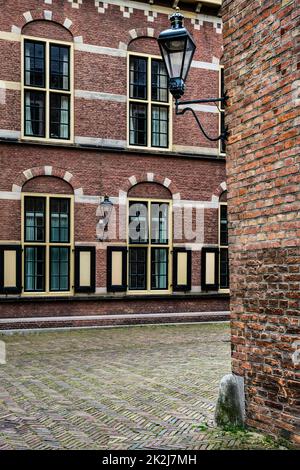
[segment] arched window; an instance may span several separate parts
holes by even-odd
[[[49,294],[54,293],[71,293],[73,288],[73,261],[72,257],[73,243],[73,202],[72,188],[62,180],[50,177],[43,176],[32,179],[24,185],[22,196],[22,236],[23,256],[24,294],[31,293]],[[42,192],[41,187],[47,189],[51,184],[58,192]]]
[[[151,148],[162,148],[167,149],[171,148],[171,96],[168,90],[168,80],[165,68],[160,56],[137,52],[129,52],[128,60],[128,144],[132,146]],[[140,41],[145,41],[145,37],[134,41],[136,44]],[[148,43],[141,42],[146,47]]]
[[[38,140],[42,139],[66,142],[73,141],[73,111],[72,107],[73,79],[72,67],[73,61],[73,43],[63,40],[58,41],[35,36],[41,32],[39,24],[29,24],[28,36],[25,27],[22,39],[23,70],[22,79],[22,135],[22,139]],[[50,33],[52,24],[47,22]],[[64,34],[62,38],[66,39]]]
[[[143,182],[131,188],[128,194],[128,235],[127,239],[128,247],[128,291],[169,291],[171,282],[170,275],[170,249],[172,241],[171,220],[172,213],[171,200],[171,194],[169,190],[160,184],[152,182]]]

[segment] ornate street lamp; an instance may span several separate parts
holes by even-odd
[[[183,25],[184,16],[178,10],[170,16],[171,28],[161,32],[158,38],[158,42],[163,60],[167,71],[169,82],[169,89],[175,100],[175,109],[176,115],[182,115],[187,111],[191,111],[200,129],[207,139],[214,141],[221,140],[226,140],[228,132],[226,128],[218,137],[211,137],[207,135],[200,121],[192,107],[185,107],[183,110],[178,107],[189,104],[208,103],[213,103],[220,109],[216,103],[226,104],[227,96],[219,98],[200,99],[185,101],[179,101],[185,90],[185,84],[192,61],[196,46],[194,41],[190,34]]]
[[[99,221],[97,225],[97,235],[99,240],[103,241],[104,239],[104,234],[108,229],[108,224],[113,208],[113,204],[111,200],[109,198],[107,194],[106,194],[103,199],[100,203],[99,208],[99,212],[96,214],[100,216],[100,217]]]
[[[179,99],[184,93],[185,83],[196,47],[196,46],[189,32],[183,26],[183,21],[184,17],[181,13],[177,12],[170,16],[171,28],[160,33],[158,38],[158,42],[161,52],[167,71],[169,78],[169,86],[171,94],[173,95],[175,99]]]

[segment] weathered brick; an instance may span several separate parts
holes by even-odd
[[[299,14],[299,3],[293,1],[285,4],[280,0],[266,2],[235,0],[225,0],[223,4],[225,84],[230,98],[226,118],[231,134],[228,150],[228,163],[227,167],[229,211],[229,239],[231,251],[231,293],[231,316],[234,320],[232,338],[233,371],[245,378],[247,424],[275,435],[283,436],[299,444],[299,405],[294,398],[299,395],[300,384],[297,364],[292,361],[300,336],[299,268],[300,240],[298,232],[300,219],[299,205],[300,193],[300,178],[297,142],[300,134],[298,115],[295,83],[299,76],[297,72],[299,28],[296,19]]]

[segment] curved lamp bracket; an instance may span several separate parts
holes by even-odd
[[[184,115],[188,110],[192,113],[196,121],[199,128],[206,138],[211,141],[216,141],[221,140],[226,141],[228,137],[228,125],[220,135],[216,137],[212,137],[207,134],[202,125],[199,118],[196,113],[194,109],[188,106],[182,109],[178,107],[187,105],[194,104],[214,103],[217,107],[219,112],[222,112],[217,103],[222,103],[225,107],[228,99],[227,93],[225,93],[224,97],[220,98],[203,99],[195,100],[191,100],[179,101],[177,98],[175,101],[175,111],[176,115]]]

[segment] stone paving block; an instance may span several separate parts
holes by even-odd
[[[245,439],[214,429],[213,417],[220,378],[230,371],[230,357],[229,328],[227,324],[194,325],[183,325],[153,326],[77,331],[40,332],[36,334],[0,336],[6,342],[7,364],[0,367],[0,449],[160,449],[245,448]],[[249,441],[252,448],[266,447],[260,436]]]

